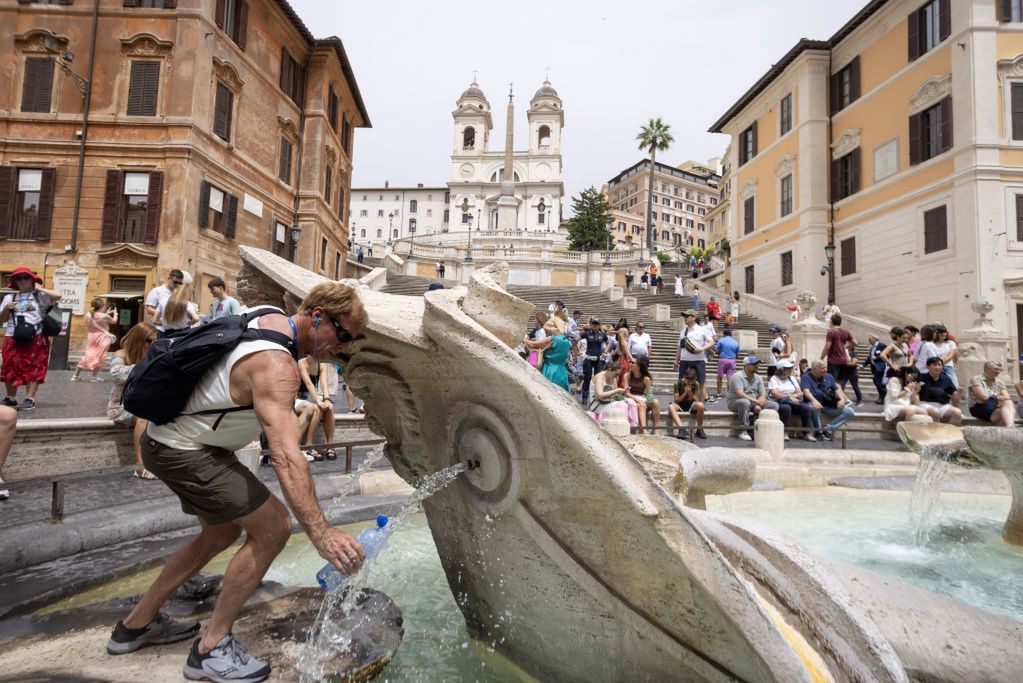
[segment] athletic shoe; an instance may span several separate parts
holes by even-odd
[[[195,639],[183,670],[184,677],[190,680],[207,680],[216,683],[257,683],[268,678],[271,670],[269,664],[249,656],[233,635],[229,634],[219,641],[211,651],[205,654],[199,654],[198,646],[201,639]]]
[[[875,400],[873,403],[876,405],[882,405],[884,404],[884,400],[878,399],[880,400]]]
[[[855,407],[862,407],[864,404],[865,403],[861,400],[855,404]]]
[[[172,643],[187,639],[195,635],[201,627],[197,621],[180,622],[172,621],[165,613],[160,612],[155,619],[141,629],[129,629],[123,625],[123,621],[119,621],[113,630],[107,645],[108,654],[117,655],[132,652],[146,646]]]
[[[833,435],[830,431],[823,431],[821,433],[825,441],[829,441],[830,442],[834,440]]]
[[[746,431],[743,431],[739,433],[738,438],[741,440],[747,441],[751,441],[753,440],[751,435]]]
[[[0,501],[4,500],[8,500],[10,496],[9,491],[5,486],[4,480],[0,477]]]
[[[803,437],[806,441],[811,442],[816,442],[817,438],[811,433],[807,432]]]
[[[307,462],[312,462],[316,460],[314,455],[314,451],[310,449],[304,452],[303,454]]]
[[[4,397],[1,403],[5,406],[12,407],[18,407],[18,403],[16,399],[9,397]]]
[[[676,438],[679,439],[685,440],[688,436],[687,430],[683,428],[684,429],[679,429],[676,434]]]
[[[17,408],[18,411],[27,412],[35,410],[37,405],[35,399],[27,396]]]
[[[701,428],[700,428],[695,431],[695,436],[698,438],[703,439],[707,439],[707,437],[703,429]]]
[[[69,378],[70,383],[71,382],[76,382],[81,381],[81,378],[77,376],[73,376]]]

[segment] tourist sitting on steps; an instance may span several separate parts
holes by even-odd
[[[655,429],[659,426],[660,408],[659,400],[654,397],[653,380],[649,370],[649,358],[645,356],[639,356],[631,367],[629,373],[625,378],[627,389],[626,396],[635,402],[638,411],[639,423],[640,427],[646,427],[648,419],[647,414],[648,409],[652,414],[652,425]]]
[[[620,360],[612,359],[592,379],[593,398],[587,409],[601,422],[608,413],[625,410],[630,426],[637,426],[639,422],[637,405],[626,397],[627,388],[619,386],[621,367]]]
[[[106,648],[112,654],[128,653],[145,646],[175,642],[195,636],[200,630],[196,621],[172,621],[160,609],[175,591],[215,556],[228,548],[245,532],[245,541],[226,568],[221,591],[203,635],[193,642],[183,672],[190,680],[233,681],[262,681],[270,675],[269,665],[248,655],[231,633],[234,621],[291,535],[290,510],[233,454],[265,432],[271,452],[271,460],[289,507],[319,553],[347,576],[360,569],[365,551],[353,536],[331,526],[318,502],[310,470],[298,446],[299,429],[292,405],[300,383],[295,353],[331,363],[359,336],[368,317],[353,287],[333,282],[313,286],[293,318],[277,310],[249,319],[248,327],[262,331],[264,338],[244,340],[217,360],[198,382],[183,410],[172,420],[159,426],[151,423],[142,444],[143,462],[181,499],[184,512],[198,515],[201,532],[172,555],[157,578],[123,621],[117,622]],[[142,391],[147,385],[135,383],[131,388]]]
[[[790,417],[794,412],[800,416],[802,428],[809,430],[813,425],[813,408],[810,403],[804,401],[799,381],[792,375],[796,364],[789,358],[784,358],[778,362],[776,373],[768,382],[769,397],[778,403],[778,409],[780,420],[788,431]],[[817,441],[812,433],[806,431],[802,433],[805,439],[809,441]],[[785,440],[789,439],[790,433],[786,431]],[[799,436],[794,432],[792,436]]]
[[[7,406],[0,405],[0,474],[2,474],[2,468],[9,454],[15,435],[17,419],[17,414],[15,409]],[[9,490],[6,488],[4,480],[0,476],[0,501],[5,501],[9,499]]]
[[[928,414],[927,408],[920,405],[920,390],[919,373],[914,365],[908,365],[889,371],[890,378],[886,387],[886,394],[884,406],[884,419],[889,422],[908,420],[914,416]]]
[[[953,398],[959,394],[956,386],[944,371],[944,360],[940,357],[932,357],[927,362],[928,373],[921,376],[921,387],[919,393],[921,407],[925,408],[930,416],[934,421],[956,425],[962,425],[962,412],[954,403]]]
[[[811,403],[814,410],[813,419],[817,438],[829,441],[833,440],[832,430],[842,428],[856,413],[842,389],[828,371],[828,363],[818,358],[811,363],[810,370],[801,376],[801,388],[804,394],[804,399]],[[827,430],[822,428],[821,413],[831,418]]]
[[[704,415],[704,403],[700,400],[701,386],[695,367],[689,366],[681,379],[675,383],[673,401],[668,407],[668,413],[677,428],[676,439],[688,439],[688,434],[683,424],[682,414],[689,413],[690,417],[690,426],[696,438],[707,439],[706,434],[703,429]]]
[[[738,438],[742,440],[751,441],[753,437],[753,423],[763,408],[778,410],[778,404],[769,400],[766,388],[762,378],[758,375],[759,359],[754,355],[746,356],[743,363],[743,372],[736,373],[729,382],[729,387],[726,404],[730,412],[736,413],[739,428]]]
[[[995,361],[986,361],[983,368],[983,374],[973,377],[969,385],[970,411],[971,415],[980,420],[999,426],[1010,426],[1014,424],[1016,415],[1014,402],[1009,394],[1005,383],[998,379],[998,375],[1003,371],[1001,364]]]

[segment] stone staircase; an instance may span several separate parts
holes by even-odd
[[[653,352],[651,358],[651,371],[658,391],[669,391],[678,374],[672,367],[675,347],[679,333],[670,322],[660,322],[646,319],[641,312],[644,307],[654,304],[662,304],[670,307],[672,321],[680,318],[683,311],[691,307],[691,296],[675,297],[673,293],[674,274],[671,274],[672,286],[665,286],[660,294],[644,293],[634,287],[631,295],[637,298],[638,310],[623,309],[621,302],[611,302],[597,287],[561,287],[518,285],[508,285],[509,292],[533,304],[537,309],[544,310],[557,299],[563,301],[569,312],[578,309],[587,317],[595,315],[605,324],[615,324],[623,316],[633,328],[637,321],[643,320],[653,341]],[[388,273],[388,280],[383,292],[411,296],[421,296],[432,282],[440,282],[447,287],[459,286],[458,282]],[[743,352],[755,352],[763,359],[766,355],[771,338],[770,327],[776,323],[744,314],[733,328],[733,334],[738,338],[737,331],[748,330],[758,332],[758,349],[743,349]],[[865,401],[878,398],[867,368],[861,368],[860,385]],[[713,358],[708,363],[707,374],[710,390],[714,390],[717,360]],[[701,297],[700,312],[705,312],[706,297]],[[859,356],[865,359],[867,349],[861,347]]]

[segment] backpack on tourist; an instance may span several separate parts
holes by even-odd
[[[124,387],[122,401],[126,410],[136,416],[160,425],[170,422],[181,414],[199,381],[210,368],[243,341],[262,339],[279,344],[297,358],[294,340],[287,335],[271,330],[248,329],[250,320],[269,314],[284,314],[279,308],[265,307],[239,315],[226,316],[199,327],[182,330],[156,340],[144,358],[134,366]],[[222,414],[252,408],[245,406],[224,410],[203,411],[199,414]],[[218,419],[213,426],[214,431],[219,424]]]

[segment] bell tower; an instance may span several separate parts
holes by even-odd
[[[475,79],[456,101],[456,109],[453,113],[454,125],[453,155],[458,156],[471,156],[482,157],[487,150],[490,132],[493,126],[489,102]]]
[[[530,107],[527,113],[530,134],[529,151],[533,154],[547,154],[560,155],[561,137],[561,132],[564,125],[564,113],[562,107],[562,101],[557,92],[551,85],[550,80],[545,80],[541,88],[537,90],[530,102]]]

